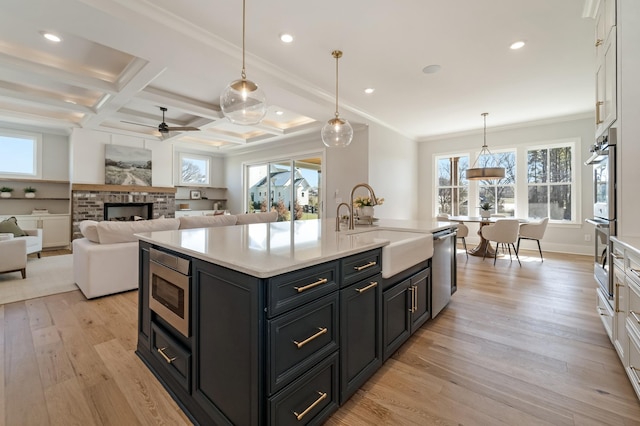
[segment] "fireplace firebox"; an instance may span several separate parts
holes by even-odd
[[[104,221],[128,221],[152,219],[153,217],[153,203],[104,203]]]

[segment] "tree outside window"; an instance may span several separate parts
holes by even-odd
[[[192,154],[184,154],[180,154],[181,168],[180,184],[185,185],[210,185],[210,158],[203,156]]]
[[[466,169],[469,167],[469,156],[452,156],[450,157],[441,157],[436,160],[438,177],[437,178],[438,183],[436,204],[438,209],[437,214],[445,213],[451,215],[469,215],[468,194],[468,180],[464,177]]]
[[[529,218],[541,218],[548,217],[552,220],[573,221],[572,201],[573,171],[573,164],[572,145],[559,147],[532,149],[527,151],[528,212]]]
[[[493,153],[490,155],[482,155],[479,159],[479,164],[487,164],[494,165],[505,168],[505,177],[498,180],[483,180],[479,181],[479,192],[480,204],[489,203],[492,207],[491,213],[504,215],[510,217],[515,215],[516,199],[515,182],[516,184],[516,155],[515,151],[507,151],[509,152]]]

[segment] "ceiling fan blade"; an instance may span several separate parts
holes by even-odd
[[[121,120],[122,123],[125,123],[140,126],[148,127],[152,128],[156,128],[157,130],[157,126],[149,125],[144,124],[140,123],[133,122]]]
[[[200,129],[196,127],[175,127],[171,126],[166,128],[168,129],[166,130],[173,131],[200,131]]]

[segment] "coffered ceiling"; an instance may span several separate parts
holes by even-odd
[[[258,83],[266,92],[269,110],[261,125],[246,127],[231,124],[220,112],[218,97],[228,83],[240,77],[242,58],[242,0],[2,0],[0,17],[0,125],[33,127],[64,132],[80,127],[201,145],[205,149],[234,150],[253,144],[271,143],[295,135],[319,131],[335,110],[335,62],[330,52],[338,48],[345,53],[339,64],[340,115],[355,123],[377,122],[418,141],[444,134],[477,130],[482,127],[481,113],[488,111],[488,127],[591,114],[594,96],[593,19],[582,16],[591,12],[593,0],[455,0],[351,1],[247,0],[246,27],[246,65],[248,78]],[[170,126],[193,126],[201,131],[157,133],[163,115],[159,107],[167,107],[165,122]],[[61,36],[61,43],[52,43],[41,36],[46,30]],[[279,40],[280,33],[292,33],[294,42],[287,45]],[[428,65],[440,65],[440,71],[431,75],[421,71]],[[515,51],[508,48],[516,40],[525,40],[525,48]],[[363,92],[368,86],[376,89],[371,95]]]

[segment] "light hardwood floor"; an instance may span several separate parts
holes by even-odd
[[[448,307],[434,320],[427,322],[326,424],[334,425],[629,425],[640,424],[640,405],[595,311],[595,288],[590,257],[546,253],[542,264],[535,252],[523,252],[523,267],[500,258],[494,268],[491,261],[459,254],[459,288]],[[187,418],[133,352],[136,344],[137,291],[88,301],[77,291],[67,293],[0,306],[0,381],[0,425],[90,425],[189,424]]]

